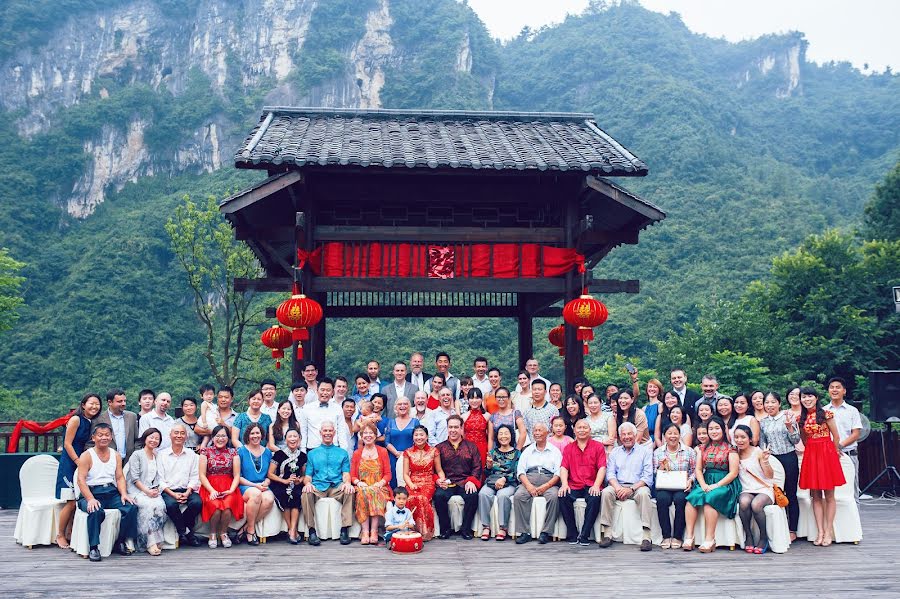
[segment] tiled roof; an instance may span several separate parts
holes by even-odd
[[[324,166],[351,165],[365,167],[428,169],[473,169],[559,171],[577,171],[606,176],[644,176],[648,166],[597,126],[592,114],[579,113],[466,112],[265,107],[258,123],[235,154],[235,166],[243,168],[268,168],[281,165]]]

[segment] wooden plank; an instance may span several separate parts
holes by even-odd
[[[224,200],[219,206],[219,210],[223,213],[227,215],[233,214],[293,184],[303,180],[303,175],[298,171],[289,171],[289,172],[272,176],[260,184],[249,188]]]
[[[329,226],[321,225],[315,228],[313,234],[315,241],[427,241],[431,242],[444,241],[454,241],[504,243],[562,243],[565,239],[565,231],[559,227],[526,228],[522,227],[500,227],[494,228],[472,227],[447,227],[403,226],[394,227],[368,226]]]
[[[594,176],[590,175],[585,178],[585,183],[588,187],[610,199],[654,221],[659,221],[664,219],[666,215],[659,210],[624,193]]]
[[[500,279],[474,278],[436,279],[424,277],[388,278],[312,277],[306,288],[310,291],[328,292],[353,291],[414,292],[501,292],[527,294],[540,294],[544,293],[561,294],[564,288],[565,280],[561,278],[538,279],[534,278]],[[291,287],[291,279],[287,277],[268,277],[260,279],[237,278],[234,282],[234,289],[238,291],[253,290],[263,292],[289,292]],[[640,280],[589,279],[589,286],[592,293],[627,293],[634,294],[640,292]],[[541,305],[536,305],[531,307],[538,310]]]
[[[900,534],[900,508],[894,505],[871,506],[864,502],[860,509],[865,539],[860,545],[836,544],[824,549],[802,540],[793,544],[787,553],[753,556],[721,548],[711,555],[658,549],[641,554],[634,545],[615,543],[608,549],[573,547],[563,542],[515,544],[510,540],[501,543],[459,539],[429,541],[419,554],[398,554],[357,543],[342,547],[336,540],[322,542],[322,547],[294,546],[273,538],[261,546],[236,545],[228,549],[184,548],[164,551],[159,558],[141,552],[125,558],[114,554],[96,565],[55,547],[36,547],[30,551],[12,541],[18,510],[0,510],[0,571],[11,597],[77,597],[110,598],[129,596],[136,589],[155,589],[158,596],[195,596],[198,589],[198,572],[202,572],[204,595],[236,597],[309,593],[310,585],[327,591],[329,599],[357,599],[360,595],[360,572],[368,594],[396,595],[399,572],[428,572],[413,579],[417,596],[440,599],[498,596],[497,572],[516,572],[503,580],[503,596],[544,597],[559,596],[558,587],[576,584],[578,596],[610,596],[610,575],[598,563],[614,568],[616,589],[626,589],[630,596],[656,598],[769,596],[802,599],[830,596],[827,589],[843,589],[842,597],[896,598],[899,560],[895,542]],[[285,578],[283,572],[248,576],[248,567],[296,562],[301,560],[305,572],[314,572],[316,577]],[[654,573],[678,572],[669,584]]]

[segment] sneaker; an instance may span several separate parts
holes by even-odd
[[[214,549],[218,547],[218,543],[216,539],[215,535],[211,535],[208,540],[208,546],[209,548]],[[227,535],[223,535],[226,537],[227,539]],[[223,545],[224,547],[224,542]]]
[[[859,500],[869,500],[873,499],[873,496],[868,494],[862,494],[859,496]]]
[[[581,537],[580,536],[577,540],[577,545],[584,547],[592,546],[591,545],[591,543],[589,539]]]
[[[571,545],[578,545],[580,539],[577,537],[572,537],[564,539],[566,542]]]

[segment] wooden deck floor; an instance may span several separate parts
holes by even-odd
[[[656,549],[641,554],[636,547],[616,544],[611,549],[579,548],[560,543],[545,545],[453,540],[430,542],[420,555],[395,555],[382,548],[324,542],[320,548],[273,542],[258,547],[238,546],[229,549],[187,548],[152,557],[146,554],[123,557],[114,555],[97,565],[57,548],[43,547],[28,550],[14,543],[15,510],[0,510],[0,582],[6,597],[235,597],[300,594],[316,597],[358,597],[374,591],[383,596],[446,597],[563,597],[628,596],[640,598],[751,597],[757,599],[779,597],[900,597],[900,507],[892,505],[862,507],[864,541],[859,545],[836,545],[820,549],[804,541],[794,544],[787,554],[755,556],[720,549],[711,555]],[[569,584],[578,588],[576,592],[564,590]]]

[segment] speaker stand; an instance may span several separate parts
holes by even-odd
[[[885,476],[887,476],[891,494],[896,497],[900,496],[897,492],[898,487],[896,483],[900,483],[900,473],[896,467],[888,461],[893,457],[893,433],[891,423],[888,423],[887,434],[887,442],[885,445],[885,431],[881,430],[882,446],[885,458],[885,468],[871,481],[860,491],[860,495],[866,494],[875,484]]]

